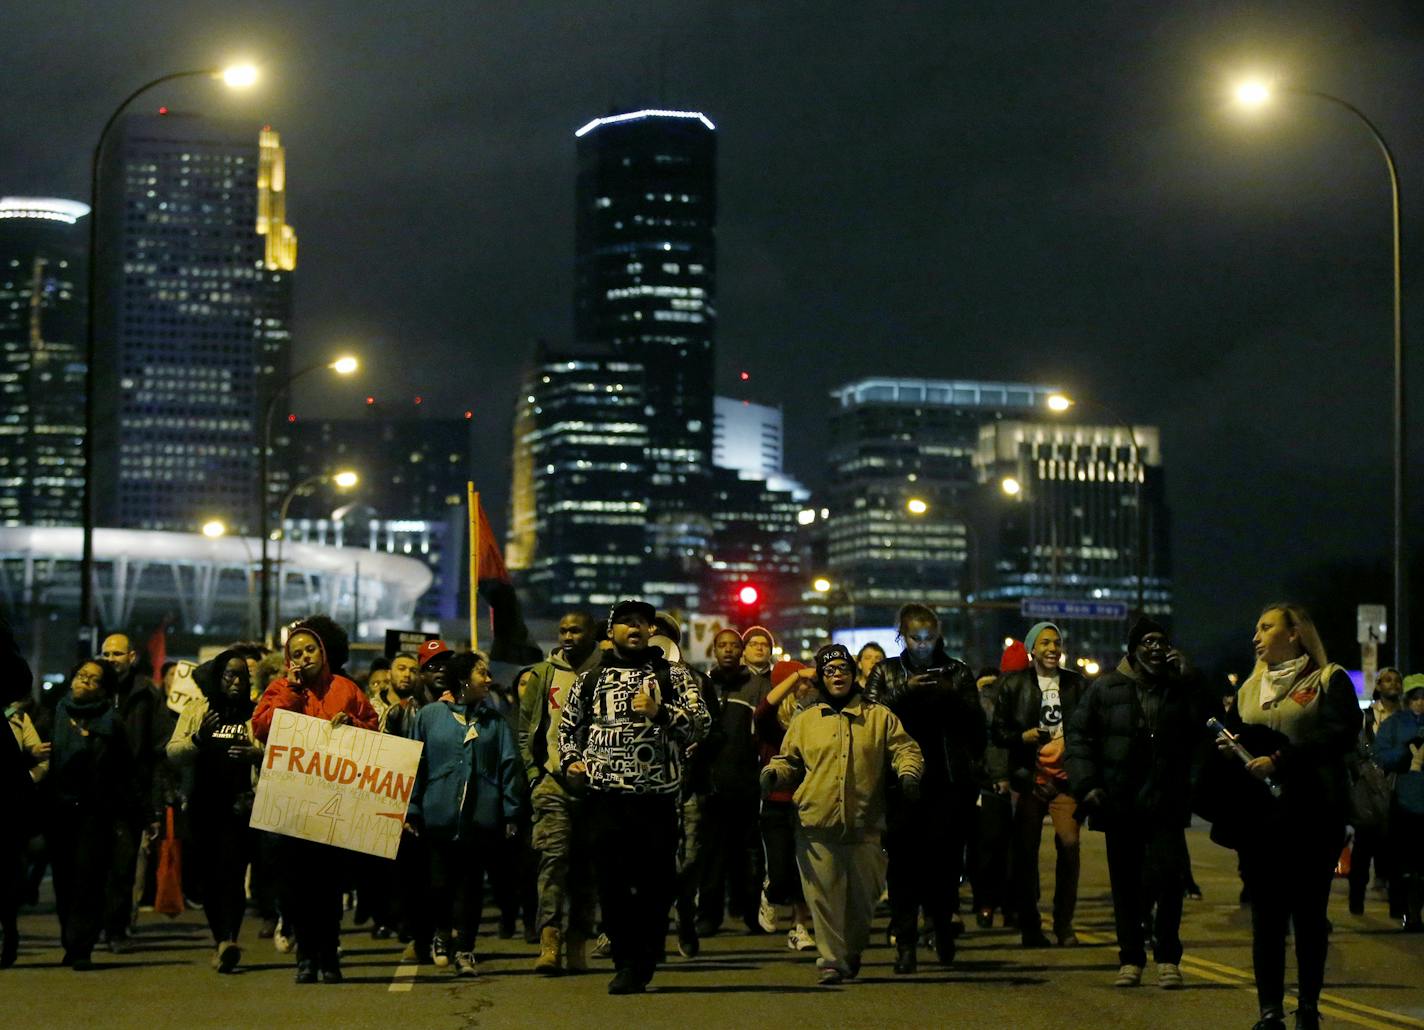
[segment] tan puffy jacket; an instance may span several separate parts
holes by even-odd
[[[919,780],[924,767],[921,750],[889,709],[857,695],[838,712],[824,701],[797,714],[790,723],[780,752],[766,767],[777,776],[778,785],[795,787],[794,798],[802,828],[811,836],[831,837],[844,841],[872,840],[885,829],[885,799],[888,776]]]

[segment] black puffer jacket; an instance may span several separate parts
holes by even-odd
[[[988,737],[984,712],[979,702],[973,672],[964,662],[948,657],[940,646],[926,667],[948,670],[935,685],[911,687],[908,679],[922,670],[912,669],[908,653],[881,661],[870,673],[865,688],[866,698],[889,708],[919,746],[924,757],[923,791],[928,795],[949,793],[976,794],[985,779],[983,764]]]
[[[1141,672],[1125,656],[1116,669],[1091,684],[1067,724],[1065,761],[1072,796],[1082,801],[1095,788],[1105,792],[1103,803],[1090,810],[1090,827],[1105,831],[1143,820],[1186,826],[1190,821],[1192,772],[1210,743],[1205,725],[1207,707],[1200,678],[1191,672],[1148,683]]]
[[[1022,792],[1033,788],[1037,763],[1038,747],[1023,741],[1023,734],[1029,729],[1039,727],[1042,698],[1035,666],[1008,674],[1000,680],[990,736],[994,744],[1007,750],[1009,779],[1013,790]],[[1086,684],[1082,676],[1065,669],[1059,671],[1059,689],[1063,723],[1069,723],[1086,689]]]

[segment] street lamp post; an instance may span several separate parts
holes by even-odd
[[[292,500],[309,487],[318,483],[330,481],[343,490],[354,488],[359,483],[359,475],[353,471],[345,470],[335,473],[321,473],[308,478],[289,490],[282,501],[279,512],[278,529],[279,536],[276,563],[277,586],[274,597],[274,610],[273,627],[280,627],[281,621],[283,555],[285,539],[285,525]]]
[[[1145,615],[1146,546],[1147,542],[1146,521],[1142,487],[1146,472],[1134,426],[1110,407],[1096,400],[1090,403],[1127,431],[1131,450],[1131,459],[1134,470],[1133,476],[1135,513],[1134,544],[1135,557],[1136,607],[1139,614]],[[1047,399],[1048,410],[1058,413],[1065,413],[1080,402],[1061,394],[1054,394]]]
[[[99,190],[99,174],[102,154],[109,132],[128,106],[142,94],[162,84],[185,78],[202,77],[220,79],[230,88],[246,88],[256,82],[257,70],[249,64],[220,69],[193,69],[170,73],[148,81],[127,95],[111,114],[99,134],[91,159],[90,221],[88,239],[87,300],[85,354],[85,430],[82,448],[84,471],[82,550],[80,577],[80,613],[81,635],[88,643],[81,643],[81,654],[89,654],[96,650],[94,610],[94,532],[96,522],[94,480],[94,459],[96,428],[95,393],[95,367],[97,359],[98,256]]]
[[[328,368],[340,375],[349,375],[358,370],[359,363],[355,357],[343,356],[333,361],[315,363],[298,371],[276,387],[268,398],[264,409],[262,438],[259,459],[258,496],[260,549],[259,638],[264,641],[268,639],[270,595],[269,528],[270,458],[273,415],[278,401],[297,380],[317,370]]]
[[[1396,626],[1395,665],[1403,670],[1409,668],[1409,636],[1407,579],[1408,557],[1406,526],[1407,497],[1406,464],[1406,386],[1402,305],[1402,250],[1400,186],[1396,163],[1390,146],[1373,121],[1357,107],[1344,99],[1316,90],[1298,87],[1275,87],[1259,80],[1240,84],[1235,91],[1236,102],[1246,107],[1261,107],[1270,101],[1274,92],[1323,100],[1349,113],[1368,131],[1385,163],[1391,192],[1392,210],[1393,361],[1394,373],[1392,435],[1393,440],[1392,513],[1394,622]]]

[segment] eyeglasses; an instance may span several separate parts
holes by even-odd
[[[103,679],[102,674],[81,673],[76,673],[73,678],[73,682],[78,683],[101,683]]]

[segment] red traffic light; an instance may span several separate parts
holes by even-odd
[[[737,598],[740,603],[745,606],[751,606],[756,605],[760,598],[760,594],[757,588],[747,583],[738,589],[737,594]]]

